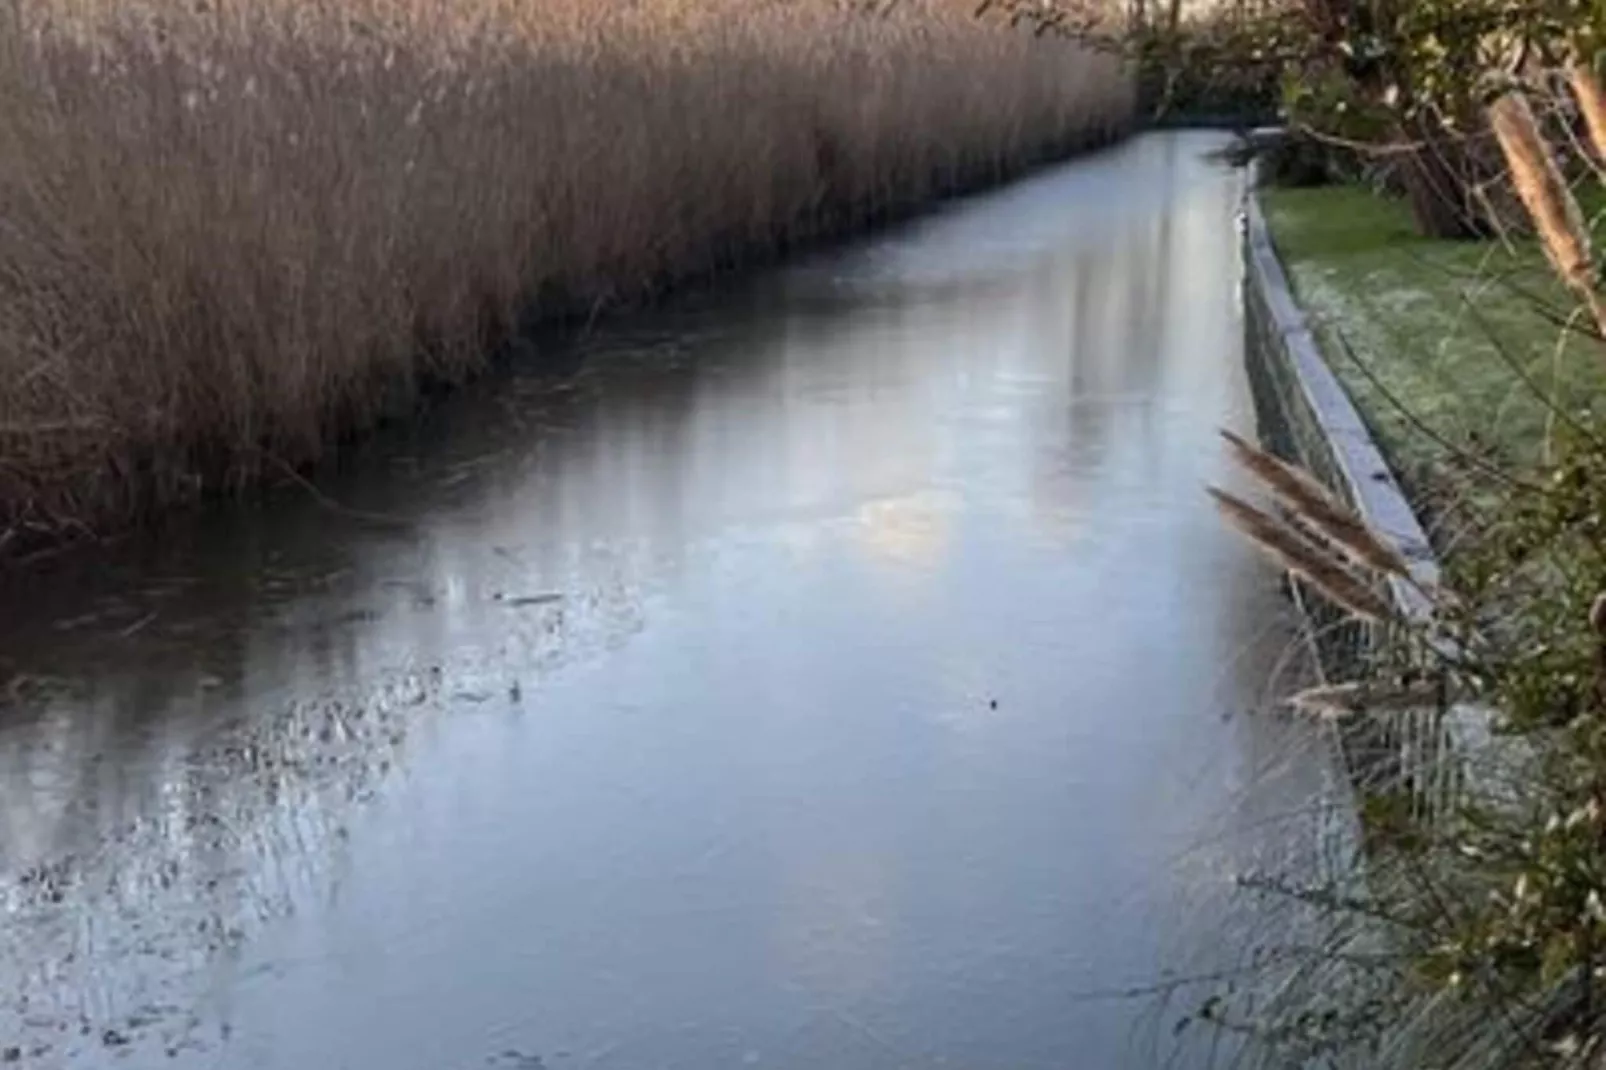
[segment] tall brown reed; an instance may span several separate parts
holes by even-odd
[[[408,402],[421,380],[457,381],[473,373],[523,314],[551,315],[649,296],[668,282],[754,257],[1016,170],[1044,154],[1110,136],[1128,120],[1131,92],[1117,61],[973,20],[969,0],[908,0],[875,17],[829,0],[548,0],[12,0],[0,6],[0,530],[125,521],[144,509],[315,458],[337,433],[369,426],[389,404]]]

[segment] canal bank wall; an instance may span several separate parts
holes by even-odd
[[[1428,587],[1438,583],[1439,566],[1427,534],[1360,413],[1323,354],[1308,318],[1298,303],[1270,233],[1255,187],[1251,180],[1242,218],[1245,357],[1262,444],[1281,457],[1307,468],[1403,554],[1418,582]],[[1340,676],[1376,646],[1378,626],[1361,621],[1302,591],[1301,604],[1310,619],[1324,673]],[[1387,596],[1398,613],[1409,620],[1421,617],[1430,607],[1419,589],[1399,577],[1390,577]]]
[[[1422,590],[1439,584],[1441,566],[1424,527],[1362,415],[1325,357],[1310,319],[1298,301],[1270,231],[1258,193],[1261,177],[1252,165],[1240,218],[1246,367],[1261,445],[1311,473],[1404,556],[1416,584],[1390,575],[1383,593],[1400,620],[1423,621],[1432,609]],[[1484,711],[1456,707],[1446,715],[1434,709],[1388,719],[1356,718],[1342,726],[1340,740],[1351,777],[1362,786],[1390,783],[1405,786],[1432,806],[1454,794],[1461,774],[1448,756],[1464,757],[1487,744],[1489,723]],[[1290,580],[1289,590],[1304,617],[1316,667],[1324,680],[1336,682],[1360,677],[1372,656],[1382,651],[1387,625],[1362,620],[1344,611],[1298,580]]]

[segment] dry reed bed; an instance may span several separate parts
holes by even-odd
[[[520,318],[640,298],[665,284],[1017,170],[1040,156],[1111,136],[1125,124],[1131,105],[1128,81],[1110,59],[972,20],[969,0],[906,0],[886,16],[821,0],[325,0],[7,0],[0,4],[0,539],[127,523],[151,508],[313,460],[339,435],[363,429],[427,382],[455,382],[474,372]]]

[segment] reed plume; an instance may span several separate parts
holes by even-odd
[[[1239,465],[1261,482],[1288,507],[1295,517],[1330,542],[1354,562],[1382,573],[1411,578],[1409,564],[1401,553],[1365,522],[1349,507],[1304,471],[1251,444],[1231,431],[1221,430],[1221,434]]]
[[[1301,578],[1330,601],[1360,618],[1379,622],[1395,620],[1397,616],[1385,599],[1375,592],[1364,579],[1350,570],[1343,560],[1301,533],[1289,523],[1271,515],[1218,488],[1206,488],[1225,520],[1247,537],[1291,573]]]
[[[1402,713],[1436,707],[1441,701],[1440,687],[1433,683],[1393,686],[1369,682],[1352,682],[1311,687],[1288,698],[1289,707],[1301,712],[1326,717],[1339,717],[1364,713]]]
[[[1578,55],[1568,63],[1566,72],[1569,84],[1584,120],[1591,148],[1597,163],[1606,163],[1606,88],[1602,84],[1597,63]]]
[[[1545,142],[1536,118],[1524,94],[1510,90],[1488,106],[1488,117],[1510,171],[1518,195],[1533,220],[1548,259],[1564,283],[1585,302],[1602,336],[1606,336],[1606,305],[1597,289],[1599,279],[1590,237],[1580,209]]]

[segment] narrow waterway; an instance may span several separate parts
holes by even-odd
[[[1300,814],[1328,777],[1321,747],[1305,728],[1265,711],[1292,631],[1272,573],[1216,521],[1202,486],[1229,477],[1217,427],[1252,427],[1241,363],[1236,217],[1242,177],[1204,158],[1215,135],[1153,135],[761,278],[564,339],[361,449],[342,469],[257,507],[176,520],[156,538],[46,565],[0,585],[0,1050],[23,1065],[387,1070],[1060,1069],[1200,1065],[1221,1051],[1174,1021],[1191,1007],[1118,992],[1232,959],[1253,936],[1232,877],[1312,834]]]

